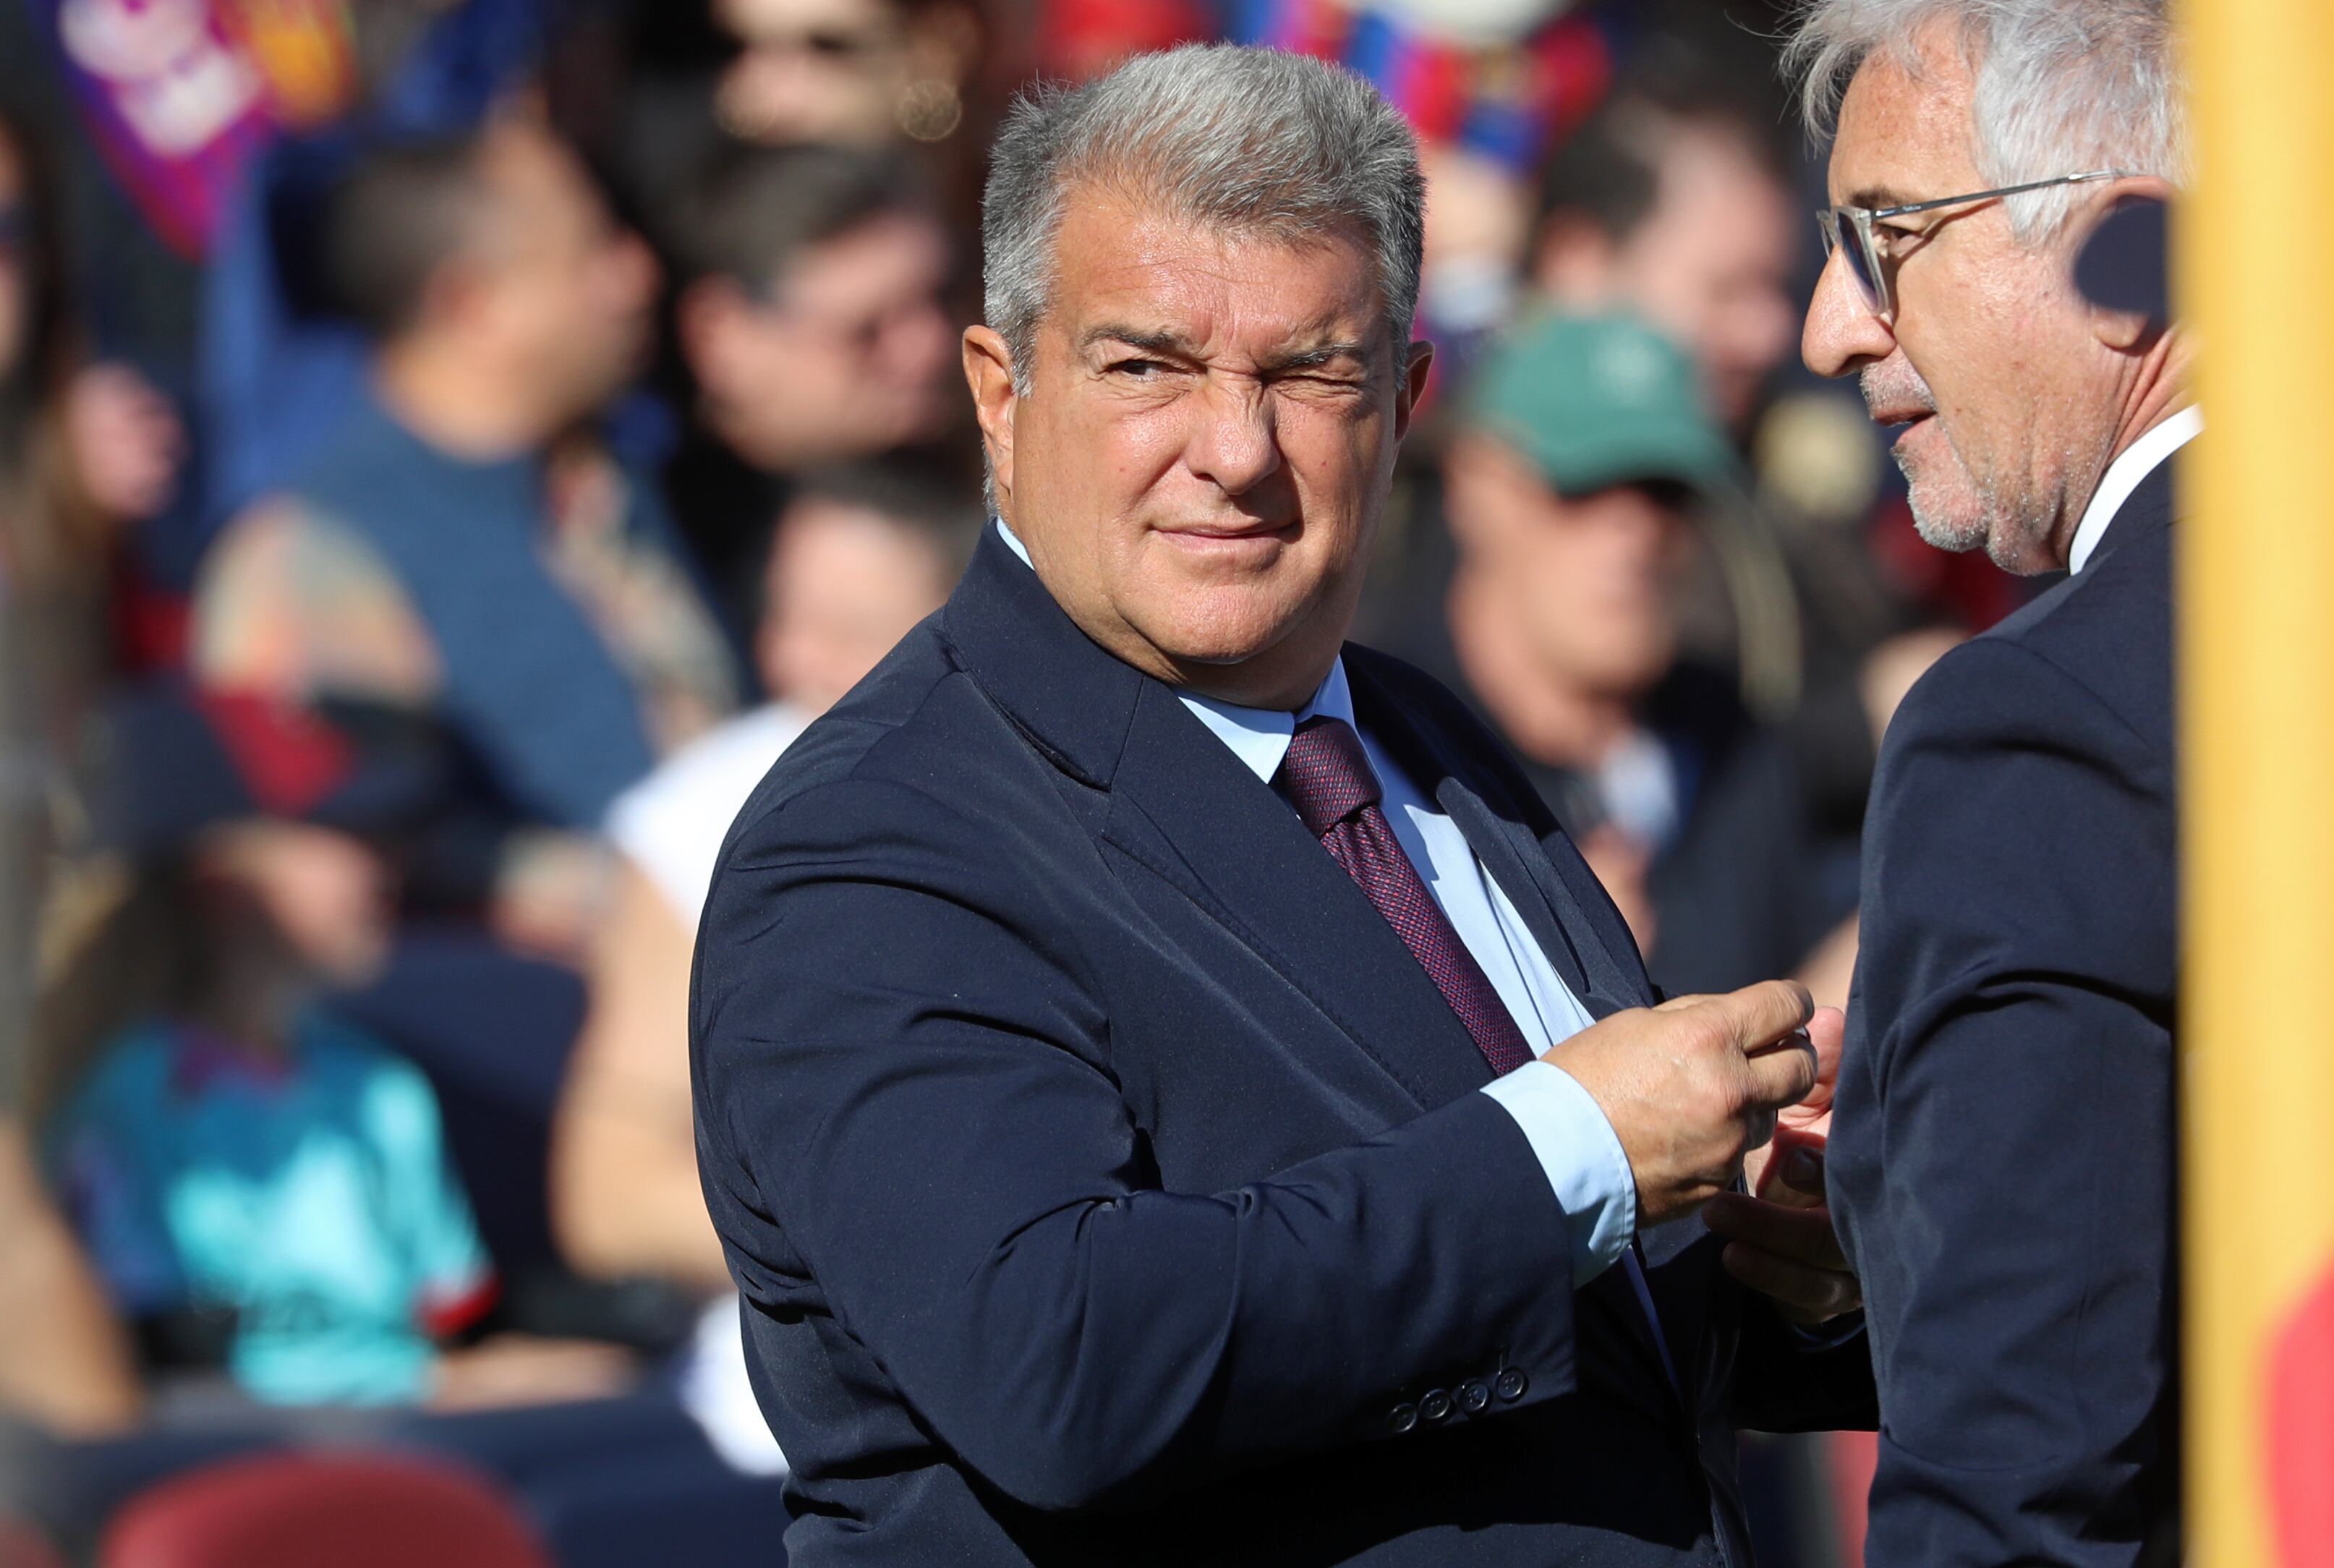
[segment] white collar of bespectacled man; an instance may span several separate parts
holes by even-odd
[[[2154,471],[2202,433],[2204,419],[2201,409],[2192,406],[2174,412],[2145,433],[2109,465],[2078,524],[2069,547],[2069,572],[2079,574],[2098,547],[2111,523],[2130,496]]]

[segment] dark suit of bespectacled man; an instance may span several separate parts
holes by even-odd
[[[1427,354],[1408,345],[1419,187],[1409,134],[1366,85],[1323,63],[1259,52],[1200,49],[1146,58],[1018,116],[998,145],[986,216],[990,324],[968,331],[965,354],[1000,513],[953,599],[781,759],[733,825],[703,918],[690,1014],[701,1172],[739,1290],[754,1388],[791,1463],[794,1563],[1748,1564],[1735,1433],[1872,1420],[1871,1383],[1853,1295],[1821,1209],[1721,1192],[1836,1057],[1837,1022],[1782,984],[1658,1008],[1625,925],[1504,749],[1432,680],[1342,640]],[[1018,294],[1016,226],[1049,207],[1038,303]],[[1733,1249],[1704,1222],[1712,1201],[1738,1210]]]
[[[1944,656],[1905,697],[1886,734],[1866,821],[1860,954],[1826,1164],[1841,1236],[1863,1281],[1883,1422],[1866,1546],[1869,1563],[1971,1568],[2016,1563],[2117,1568],[2173,1561],[2180,1550],[2175,1111],[2179,955],[2173,657],[2176,453],[2204,430],[2186,386],[2191,351],[2176,320],[2090,303],[2075,287],[2070,263],[2108,212],[2136,197],[2165,198],[2182,87],[2171,31],[2152,8],[2073,1],[2017,17],[1976,3],[1924,10],[1921,28],[1876,43],[1868,10],[1822,1],[1802,14],[1811,43],[1852,43],[1829,172],[1834,200],[1910,207],[1881,222],[1924,226],[1863,250],[1855,211],[1813,298],[1803,346],[1812,369],[1858,377],[1876,418],[1906,427],[1895,447],[1924,537],[1949,550],[1983,549],[2005,570],[2069,573],[2015,615]],[[1981,107],[2034,93],[2033,60],[2062,74],[2041,97],[2091,106],[2122,94],[2111,146],[2076,137],[2044,185],[2068,209],[2055,226],[2004,204],[1970,133]],[[2086,25],[2091,46],[2071,56],[2057,44],[2071,20]]]

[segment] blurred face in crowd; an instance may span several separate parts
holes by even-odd
[[[469,254],[454,264],[432,292],[447,303],[438,320],[559,413],[573,418],[602,405],[638,370],[649,344],[657,278],[655,264],[640,238],[620,227],[573,153],[538,128],[514,122],[492,131],[482,168],[488,212]]]
[[[812,495],[788,508],[774,541],[766,582],[767,608],[757,639],[757,661],[767,688],[813,714],[831,707],[869,673],[912,628],[942,605],[952,585],[951,572],[936,550],[910,527],[873,512]]]
[[[267,819],[233,823],[207,834],[198,852],[198,871],[213,892],[216,918],[225,920],[248,919],[321,978],[342,984],[358,984],[376,974],[390,950],[394,884],[383,860],[361,841],[337,831],[302,822]]]
[[[1802,349],[1809,368],[1828,376],[1857,375],[1874,419],[1900,429],[1894,448],[1923,538],[1947,551],[1983,548],[2004,569],[2029,573],[2058,567],[2115,440],[2121,356],[2100,339],[2116,319],[2091,310],[2076,293],[2069,264],[2078,224],[2036,250],[2019,245],[1999,199],[1882,221],[1880,239],[1895,267],[1896,312],[1886,322],[1866,304],[1843,256],[1835,255],[1820,278],[1807,320]],[[1872,58],[1855,74],[1844,101],[1828,177],[1831,201],[1866,207],[1911,203],[1987,188],[1970,155],[1972,78],[1959,50],[1932,32],[1916,74],[1887,57]]]
[[[953,92],[969,63],[970,14],[954,6],[923,7],[913,16],[892,0],[713,0],[713,18],[741,47],[718,88],[717,110],[726,129],[743,139],[767,144],[825,143],[873,146],[893,139],[911,128],[926,138],[955,128]],[[944,85],[937,102],[924,103],[916,95]]]
[[[1056,236],[1052,294],[1018,395],[1004,341],[987,326],[967,332],[965,357],[1004,514],[1027,546],[1044,584],[1086,634],[1125,661],[1172,684],[1248,705],[1294,707],[1308,698],[1333,662],[1356,603],[1397,452],[1427,370],[1428,350],[1392,340],[1371,247],[1358,236],[1331,232],[1305,245],[1195,227],[1116,197],[1073,195]]]
[[[939,435],[949,414],[948,378],[954,330],[940,300],[950,262],[946,240],[937,222],[922,213],[897,212],[879,216],[808,250],[760,298],[727,278],[709,278],[692,286],[680,307],[683,343],[715,428],[742,457],[771,471],[863,457]]]
[[[1635,699],[1651,689],[1667,672],[1674,654],[1677,584],[1692,543],[1687,493],[1674,484],[1623,485],[1576,496],[1561,495],[1521,455],[1493,438],[1470,434],[1455,442],[1447,466],[1447,516],[1466,568],[1493,602],[1504,603],[1509,626],[1542,678],[1573,692],[1606,698]]]
[[[1577,308],[1628,307],[1694,353],[1709,387],[1712,409],[1728,425],[1740,427],[1751,414],[1763,384],[1789,352],[1797,318],[1789,289],[1801,220],[1787,191],[1752,154],[1719,130],[1687,124],[1672,131],[1659,159],[1655,205],[1633,231],[1617,244],[1583,220],[1558,220],[1543,238],[1538,264],[1539,285],[1558,301]]]

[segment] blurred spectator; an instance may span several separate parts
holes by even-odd
[[[259,503],[222,536],[198,590],[191,662],[208,683],[296,697],[348,693],[436,711],[481,762],[500,796],[524,821],[585,831],[659,754],[701,732],[735,705],[730,658],[677,551],[653,485],[576,429],[634,370],[646,346],[655,268],[638,239],[616,226],[573,156],[541,129],[511,120],[471,139],[382,151],[352,177],[335,202],[325,244],[342,294],[374,336],[372,398],[283,493]],[[579,938],[591,891],[579,851],[522,840],[498,890],[506,925],[534,944],[558,948]]]
[[[1790,292],[1804,238],[1772,111],[1763,101],[1710,72],[1673,66],[1641,73],[1619,84],[1587,120],[1558,146],[1544,167],[1529,261],[1530,284],[1548,303],[1574,313],[1626,309],[1639,314],[1690,351],[1699,363],[1713,408],[1730,429],[1745,429],[1767,380],[1797,343],[1798,315]]]
[[[1499,345],[1487,361],[1446,459],[1447,515],[1460,561],[1448,597],[1449,671],[1508,737],[1629,920],[1664,988],[1710,991],[1792,970],[1853,908],[1853,841],[1837,868],[1809,826],[1808,804],[1787,749],[1755,730],[1725,675],[1680,658],[1676,628],[1681,575],[1695,544],[1695,520],[1739,486],[1737,462],[1722,430],[1704,415],[1693,368],[1671,342],[1632,318],[1555,316],[1529,324]]]
[[[1017,85],[987,77],[992,17],[977,0],[694,0],[685,7],[639,8],[622,54],[601,63],[596,91],[570,85],[554,100],[643,211],[657,211],[670,196],[677,170],[698,169],[740,148],[825,146],[893,153],[925,175],[954,224],[976,222],[979,173],[993,110],[992,92]]]
[[[678,344],[694,390],[692,430],[669,476],[671,500],[715,581],[740,585],[752,581],[751,550],[785,504],[788,474],[928,442],[946,431],[955,409],[956,332],[940,298],[950,267],[950,244],[940,224],[894,163],[870,154],[821,148],[734,150],[717,160],[671,212],[670,240],[682,274],[674,309]]]
[[[592,1275],[661,1276],[719,1297],[707,1315],[683,1394],[718,1447],[749,1468],[776,1455],[745,1380],[728,1275],[699,1188],[690,1095],[686,1013],[695,924],[728,827],[765,772],[810,719],[844,695],[914,625],[940,606],[968,560],[984,518],[969,496],[890,468],[860,467],[807,479],[777,526],[768,553],[755,642],[765,684],[781,698],[717,730],[671,759],[616,803],[608,826],[623,861],[613,909],[594,953],[590,1015],[576,1051],[555,1140],[553,1183],[558,1231],[573,1263]]]
[[[603,1392],[622,1378],[622,1360],[604,1347],[503,1342],[442,1355],[439,1348],[482,1323],[495,1303],[495,1276],[445,1153],[435,1099],[420,1073],[314,1005],[323,987],[362,980],[387,957],[393,883],[387,861],[361,833],[390,830],[428,803],[433,781],[410,757],[363,750],[354,732],[252,698],[193,695],[172,684],[132,693],[114,712],[98,819],[105,839],[132,867],[126,894],[63,971],[40,1032],[55,1106],[41,1131],[53,1180],[118,1309],[137,1325],[154,1364],[184,1371],[223,1368],[245,1393],[268,1403],[469,1402]]]
[[[67,293],[65,260],[53,180],[24,123],[0,111],[0,572],[9,601],[11,655],[21,697],[37,690],[52,710],[70,709],[113,658],[107,642],[108,570],[122,524],[154,515],[171,500],[186,450],[184,433],[169,407],[138,373],[119,363],[91,364]]]
[[[767,145],[806,143],[879,146],[902,139],[933,142],[954,133],[963,118],[962,93],[978,62],[982,30],[978,8],[965,0],[710,0],[713,21],[738,44],[738,53],[721,76],[714,100],[719,124],[734,137]]]
[[[161,606],[183,592],[208,524],[218,460],[232,469],[261,422],[241,402],[284,390],[276,342],[255,330],[254,304],[279,288],[265,265],[275,183],[267,163],[282,139],[326,134],[355,119],[378,115],[409,130],[466,126],[535,49],[540,0],[373,0],[353,5],[306,2],[253,6],[232,0],[32,0],[0,9],[0,99],[24,106],[60,162],[70,279],[84,302],[92,357],[200,438],[187,452],[197,462],[159,498],[169,508],[140,534],[143,563],[159,580]],[[278,400],[269,409],[297,425],[301,404]],[[230,311],[208,295],[223,270]],[[171,628],[158,626],[146,634],[159,644]]]
[[[169,443],[140,441],[137,393],[108,413],[104,380],[73,378],[75,361],[63,303],[54,216],[21,124],[0,115],[0,1426],[16,1419],[63,1436],[87,1436],[121,1429],[136,1419],[141,1405],[126,1341],[84,1256],[40,1181],[19,1115],[23,1044],[33,1016],[38,922],[59,838],[56,806],[81,721],[109,667],[104,571],[114,515],[146,504],[158,476],[143,459],[169,454]]]

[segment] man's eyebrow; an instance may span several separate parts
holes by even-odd
[[[1909,204],[1907,198],[1893,188],[1886,186],[1862,188],[1854,192],[1843,205],[1874,210]]]
[[[1082,347],[1089,349],[1103,344],[1120,344],[1148,353],[1187,359],[1200,358],[1198,349],[1184,336],[1170,329],[1145,330],[1122,324],[1104,323],[1089,329],[1082,335]],[[1357,341],[1336,341],[1264,356],[1258,367],[1269,374],[1317,369],[1342,359],[1367,360],[1367,345]]]
[[[1319,369],[1341,359],[1367,360],[1367,349],[1363,343],[1350,341],[1333,341],[1271,356],[1259,367],[1268,371],[1287,372]]]
[[[1089,349],[1106,342],[1119,343],[1148,352],[1191,357],[1193,352],[1192,345],[1180,334],[1169,329],[1145,330],[1122,324],[1105,323],[1090,328],[1082,335],[1081,348]]]

